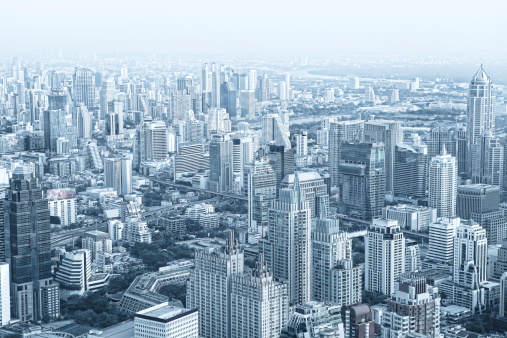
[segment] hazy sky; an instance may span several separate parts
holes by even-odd
[[[507,0],[312,0],[181,0],[177,1],[167,0],[32,0],[2,0],[0,4],[0,53],[54,52],[58,50],[86,52],[128,52],[163,53],[179,55],[305,55],[342,54],[411,54],[428,55],[433,54],[482,56],[498,56],[507,54]]]

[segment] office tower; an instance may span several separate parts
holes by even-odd
[[[388,219],[397,220],[400,228],[415,231],[427,231],[430,225],[437,220],[436,209],[432,208],[412,205],[401,204],[393,206],[388,206],[382,209],[382,217]]]
[[[286,93],[285,94],[286,100],[290,100],[291,98],[291,94],[290,96],[291,90],[290,77],[290,73],[286,73],[282,75],[282,79],[285,84],[285,89]]]
[[[201,142],[182,142],[178,144],[177,152],[174,156],[174,177],[176,178],[180,176],[185,173],[192,173],[196,172],[201,169],[205,170],[209,169],[209,157],[204,157],[204,149],[205,145]]]
[[[252,162],[254,157],[254,146],[253,142],[252,137],[247,136],[245,137],[237,137],[233,138],[233,173],[235,177],[239,177],[240,188],[243,188],[244,180],[244,172],[246,165]]]
[[[76,68],[73,79],[73,90],[74,102],[77,103],[82,102],[89,110],[93,110],[95,106],[95,76],[93,71],[89,69],[83,68]]]
[[[212,107],[220,107],[220,84],[222,83],[221,78],[221,66],[219,66],[214,63],[211,64],[212,80],[211,90],[212,94]]]
[[[437,217],[451,217],[456,215],[457,178],[457,170],[456,159],[445,151],[445,147],[444,147],[441,155],[438,155],[432,158],[429,165],[429,192],[428,205],[433,208],[437,208]]]
[[[287,101],[287,85],[285,81],[281,80],[280,80],[278,84],[278,94],[280,101]]]
[[[62,137],[60,137],[57,139],[57,143],[56,154],[59,155],[66,155],[70,153],[70,141]]]
[[[393,105],[400,101],[399,94],[399,90],[397,89],[392,89],[389,91],[388,102],[391,105]]]
[[[484,184],[473,184],[469,185],[458,186],[457,195],[456,217],[457,216],[463,219],[469,219],[472,217],[472,213],[482,214],[500,210],[499,209],[500,205],[500,188],[496,186]]]
[[[299,155],[308,155],[308,136],[306,131],[304,131],[300,134],[296,134],[296,154]]]
[[[215,132],[219,134],[223,133],[227,133],[231,131],[231,127],[229,117],[225,109],[221,108],[212,108],[208,110],[208,123],[207,130],[208,134],[207,138],[211,138],[211,132]]]
[[[405,239],[405,272],[415,272],[419,271],[421,267],[421,263],[420,250],[418,243],[416,241]]]
[[[287,326],[283,328],[280,338],[319,337],[343,337],[343,324],[340,311],[341,307],[337,305],[333,305],[319,302],[312,301],[307,303],[296,306],[294,312],[292,312]]]
[[[221,94],[220,105],[221,108],[225,108],[227,113],[233,120],[239,117],[237,114],[237,104],[238,92],[237,88],[234,83],[230,82],[225,82],[221,84],[220,90]]]
[[[370,306],[367,304],[359,304],[346,307],[342,307],[341,312],[342,320],[344,324],[344,338],[375,338],[375,323],[372,317],[372,312]]]
[[[98,149],[97,143],[90,140],[86,143],[84,147],[85,167],[88,168],[100,170],[103,170],[103,162],[102,158]]]
[[[48,110],[61,110],[67,113],[71,112],[70,111],[70,100],[69,93],[65,87],[65,89],[61,88],[63,89],[52,89],[50,93],[48,95]]]
[[[288,321],[289,309],[288,290],[288,286],[287,282],[275,281],[272,274],[268,269],[261,253],[259,261],[250,275],[236,274],[232,274],[231,287],[231,337],[279,337],[281,331]]]
[[[450,218],[440,218],[429,226],[429,250],[426,259],[450,265],[453,261],[454,253],[454,238],[457,233],[457,229],[459,226],[461,221],[459,217],[454,217]]]
[[[269,229],[268,240],[271,246],[270,264],[275,278],[289,282],[289,300],[291,304],[303,304],[310,300],[311,296],[310,289],[310,278],[311,220],[311,210],[309,204],[299,183],[299,174],[296,172],[292,189],[286,188],[280,189],[278,198],[269,210]]]
[[[356,90],[359,89],[359,78],[355,77],[350,77],[348,80],[348,86],[346,86],[350,89]]]
[[[468,146],[467,133],[467,127],[463,125],[457,125],[455,134],[456,146],[456,154],[458,165],[458,175],[462,176],[466,175],[467,161]]]
[[[199,330],[198,309],[187,309],[172,305],[168,301],[145,309],[135,313],[134,318],[134,336],[142,338],[195,337],[199,337]]]
[[[232,276],[235,274],[242,274],[244,269],[244,253],[238,243],[231,233],[231,239],[227,240],[226,247],[221,250],[213,252],[196,252],[195,257],[195,267],[187,284],[187,308],[199,308],[199,337],[231,337],[231,288]]]
[[[403,132],[401,128],[401,123],[398,121],[371,120],[364,123],[364,136],[365,142],[380,143],[384,143],[385,164],[386,190],[392,192],[394,191],[394,180],[395,158],[396,146],[403,142]]]
[[[60,110],[51,110],[47,111],[44,111],[44,136],[45,138],[44,143],[46,148],[56,153],[57,147],[57,142],[58,138],[62,137],[66,138],[71,135],[68,134],[73,129],[68,128],[66,120],[66,115],[64,111]],[[70,141],[76,139],[76,135],[68,140]],[[75,147],[76,145],[73,141],[71,147]]]
[[[267,158],[264,157],[259,160],[254,161],[246,170],[247,179],[248,209],[248,215],[249,227],[261,229],[261,233],[264,237],[268,227],[268,211],[276,197],[276,177],[274,171],[269,163]]]
[[[481,283],[486,280],[487,264],[487,244],[486,231],[476,222],[472,220],[468,220],[461,223],[457,230],[457,234],[454,240],[454,256],[453,281],[460,285],[475,288]]]
[[[120,69],[120,77],[123,81],[124,80],[128,79],[128,69],[127,65],[122,65]]]
[[[278,146],[284,146],[286,150],[291,148],[290,137],[290,132],[288,127],[288,123],[284,123],[281,118],[278,114],[270,114],[262,117],[262,143],[271,143]]]
[[[47,189],[46,195],[48,200],[48,204],[50,212],[50,216],[58,217],[61,225],[66,226],[76,223],[77,209],[76,201],[77,197],[75,189],[71,188],[63,188],[59,189]]]
[[[467,126],[468,148],[468,169],[471,173],[473,159],[474,159],[476,152],[475,148],[478,143],[481,136],[485,130],[490,130],[494,138],[495,134],[495,117],[496,103],[491,80],[481,65],[481,67],[473,77],[470,84],[467,108]]]
[[[129,158],[125,157],[121,159],[121,186],[120,195],[124,196],[132,193],[132,160]]]
[[[115,83],[114,78],[108,78],[102,82],[102,87],[100,91],[100,119],[103,120],[109,112],[109,103],[113,101],[115,97]]]
[[[477,142],[472,162],[472,181],[475,183],[481,183],[495,185],[503,188],[504,169],[504,149],[498,138],[493,137],[493,131],[486,129],[481,135]]]
[[[382,337],[396,337],[408,335],[412,333],[417,333],[426,337],[440,337],[440,296],[437,288],[426,284],[426,278],[410,273],[404,273],[397,278],[394,293],[387,301],[387,311],[382,314]],[[401,325],[408,320],[409,325]]]
[[[260,94],[258,98],[260,102],[265,102],[270,101],[270,96],[271,90],[270,85],[270,81],[268,78],[267,74],[263,74],[262,78],[260,82]]]
[[[343,143],[342,146],[339,170],[340,188],[340,201],[346,205],[348,213],[362,219],[370,220],[381,215],[381,211],[384,206],[385,195],[386,191],[385,184],[385,170],[384,145],[381,143]]]
[[[365,86],[365,102],[373,104],[375,104],[376,98],[375,93],[372,87],[370,86]]]
[[[123,115],[121,112],[120,114],[113,112],[109,112],[106,116],[105,118],[106,122],[106,135],[110,136],[119,135],[123,133]]]
[[[5,224],[5,242],[8,247],[5,253],[5,259],[10,265],[11,270],[12,310],[12,315],[21,321],[40,320],[44,318],[53,320],[59,316],[59,286],[53,282],[51,269],[50,216],[48,201],[42,197],[42,192],[38,187],[30,169],[19,165],[13,172],[8,191],[7,198],[4,202]]]
[[[66,252],[61,257],[58,266],[55,270],[55,280],[67,288],[71,287],[79,287],[79,294],[81,295],[89,290],[89,282],[91,275],[91,256],[89,251],[85,249],[81,249],[70,252]]]
[[[394,167],[393,186],[395,195],[401,195],[412,196],[418,198],[423,198],[426,196],[427,180],[427,176],[429,159],[427,151],[427,147],[423,144],[409,144],[403,143],[396,146],[394,158]]]
[[[329,126],[329,170],[331,178],[331,186],[336,188],[339,184],[339,169],[340,159],[343,143],[362,140],[364,123],[361,121],[348,121],[336,122],[330,121]]]
[[[10,289],[10,271],[8,263],[0,263],[0,326],[8,325],[11,319]]]
[[[365,290],[378,292],[389,295],[395,292],[395,281],[398,276],[405,272],[405,240],[397,221],[386,219],[375,219],[369,229],[365,238]]]
[[[431,129],[429,133],[426,134],[426,138],[425,142],[428,148],[428,157],[432,158],[442,153],[444,146],[447,152],[454,156],[456,153],[456,142],[453,133],[450,129],[445,127],[438,126]]]
[[[188,93],[184,90],[171,91],[171,111],[170,115],[173,120],[185,120],[185,114],[189,111],[193,109],[192,100],[192,95]]]
[[[136,137],[134,140],[134,168],[139,169],[142,162],[159,161],[166,160],[168,156],[167,137],[167,127],[163,121],[153,121],[149,118],[145,118],[143,122],[137,127],[136,133]]]
[[[213,85],[213,73],[210,65],[204,64],[203,66],[201,79],[202,99],[202,104],[203,112],[206,113],[209,108],[213,107],[212,91]]]
[[[104,187],[112,187],[120,195],[121,187],[122,174],[121,170],[121,158],[104,158]]]
[[[321,301],[331,301],[331,278],[332,270],[336,265],[338,261],[351,258],[352,250],[352,242],[347,236],[347,232],[339,232],[339,223],[338,219],[328,219],[324,217],[316,220],[315,228],[311,233],[312,246],[311,279],[312,300]]]
[[[252,91],[252,90],[255,91],[257,87],[257,71],[255,70],[250,70],[248,74],[248,89]]]
[[[295,157],[293,149],[287,149],[283,146],[270,145],[268,154],[269,162],[275,172],[277,185],[276,183],[277,189],[280,187],[282,181],[286,176],[295,172],[295,162],[294,157]],[[277,194],[278,196],[278,189]]]
[[[210,157],[210,168],[209,190],[217,192],[227,192],[232,191],[233,185],[233,146],[232,141],[229,135],[225,135],[213,134],[209,145]]]
[[[244,90],[242,91],[241,92],[241,109],[242,117],[248,120],[254,120],[255,118],[255,91],[248,90]]]
[[[77,137],[79,138],[92,139],[92,115],[83,104],[79,104],[81,105],[75,106],[77,118]]]
[[[329,206],[329,199],[327,186],[322,177],[315,171],[311,172],[296,172],[295,174],[287,174],[280,184],[280,188],[287,188],[292,189],[296,182],[296,173],[298,174],[300,188],[304,191],[305,198],[309,204],[312,218],[317,217],[322,217],[327,218]]]

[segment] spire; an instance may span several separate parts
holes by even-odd
[[[447,154],[446,148],[445,146],[445,142],[443,145],[441,154],[442,156],[446,156]]]

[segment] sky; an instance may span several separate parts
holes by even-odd
[[[0,4],[0,52],[14,54],[62,51],[66,52],[107,53],[117,52],[140,53],[161,53],[171,55],[221,55],[308,56],[342,54],[409,55],[434,55],[507,56],[507,0],[291,0],[86,0],[3,0]]]

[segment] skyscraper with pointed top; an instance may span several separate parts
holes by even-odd
[[[303,304],[310,301],[311,296],[310,291],[310,267],[311,231],[311,208],[303,190],[300,185],[299,175],[296,171],[294,178],[294,183],[292,188],[281,188],[279,194],[279,198],[273,203],[273,207],[269,209],[268,249],[269,253],[268,257],[270,266],[273,272],[274,278],[289,282],[289,301],[293,304]]]
[[[490,129],[494,138],[495,132],[495,112],[496,108],[492,82],[490,78],[484,70],[481,63],[480,68],[473,77],[470,84],[467,111],[467,121],[468,153],[468,160],[467,158],[468,169],[467,173],[471,175],[472,167],[472,162],[476,155],[476,147],[484,131]]]

